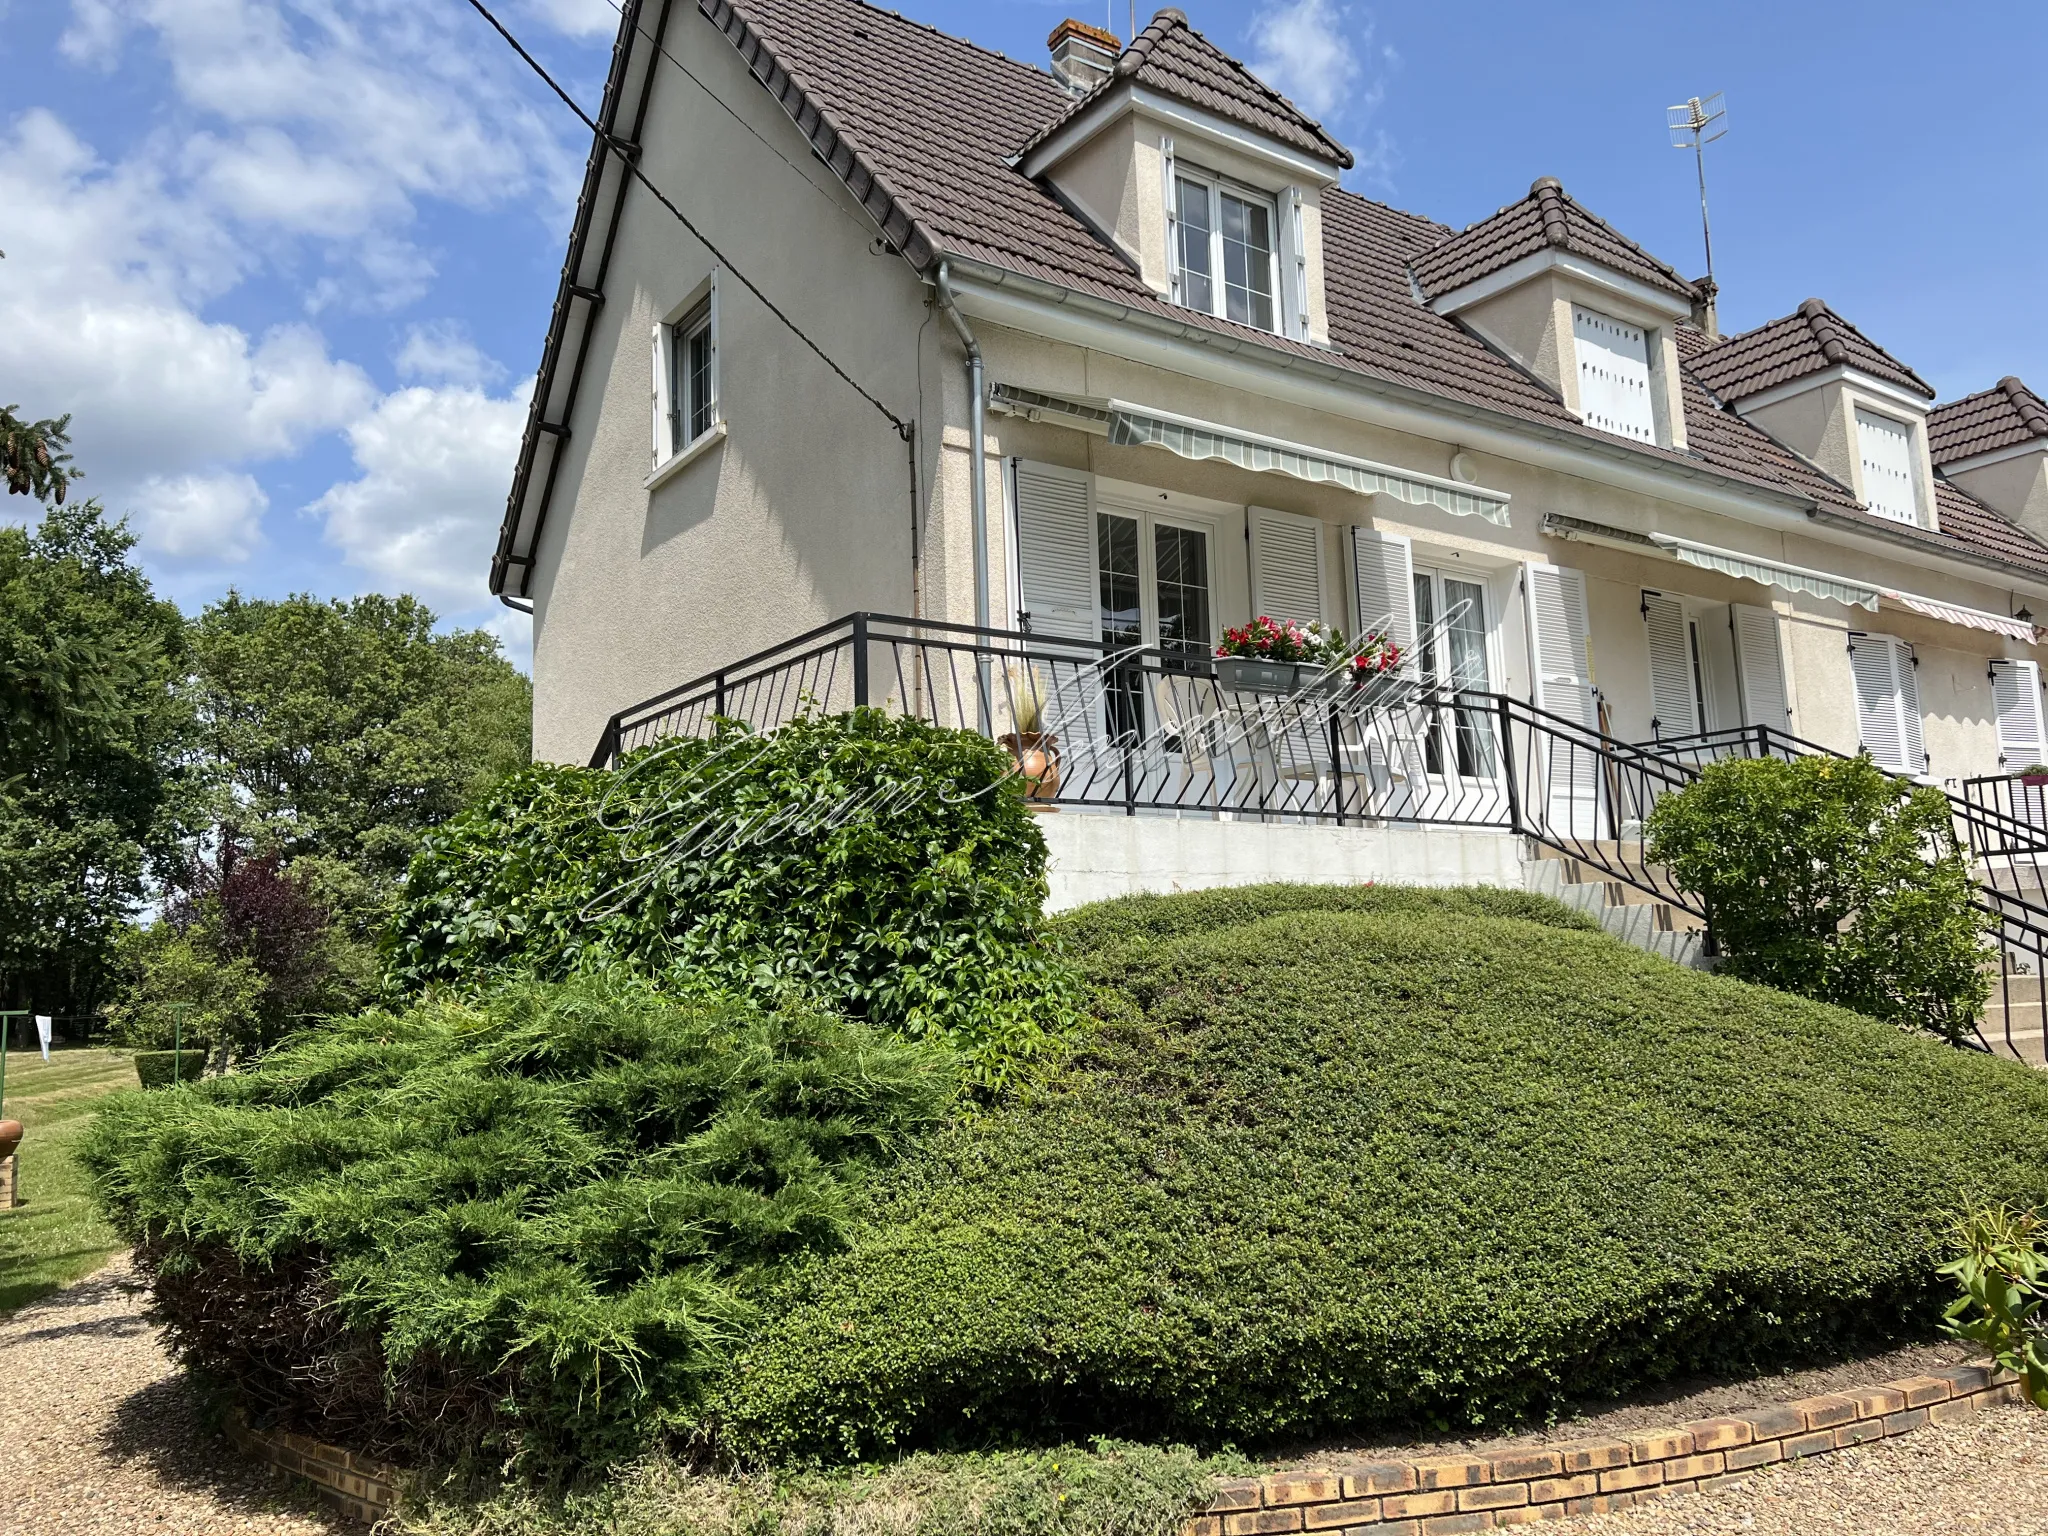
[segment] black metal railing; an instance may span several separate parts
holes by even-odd
[[[1404,671],[1364,679],[1221,664],[1202,648],[1140,647],[859,612],[816,628],[618,713],[607,723],[591,764],[601,767],[662,738],[708,736],[721,718],[769,731],[802,714],[869,706],[991,736],[1011,748],[1035,800],[1069,810],[1341,825],[1411,824],[1503,828],[1577,862],[1595,878],[1627,886],[1704,924],[1705,906],[1648,859],[1643,829],[1656,803],[1721,759],[1841,754],[1767,725],[1631,744],[1518,699]],[[2048,1026],[2048,896],[2039,859],[2048,857],[2048,786],[1978,778],[1949,798],[1958,838],[1976,864],[1978,905],[1995,929],[2000,975],[1982,1032],[1983,1046],[2039,1063]]]

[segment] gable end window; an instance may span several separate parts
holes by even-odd
[[[1183,305],[1268,331],[1279,330],[1277,211],[1273,199],[1212,177],[1177,167],[1172,175],[1171,240],[1175,298]]]
[[[1855,413],[1864,502],[1870,510],[1891,519],[1917,524],[1920,520],[1911,430],[1906,424],[1858,407]]]
[[[656,326],[653,365],[654,400],[653,463],[657,468],[701,442],[719,424],[717,342],[714,295],[708,295],[674,320]]]
[[[1654,443],[1657,439],[1649,359],[1649,337],[1643,328],[1574,304],[1573,323],[1581,417],[1590,427],[1640,441]]]

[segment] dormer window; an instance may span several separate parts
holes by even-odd
[[[1902,522],[1918,524],[1920,520],[1911,428],[1904,423],[1859,407],[1855,411],[1864,503],[1871,511]]]
[[[1177,169],[1174,173],[1173,245],[1175,299],[1186,306],[1269,331],[1277,330],[1278,263],[1275,237],[1276,209],[1273,199],[1218,178]]]
[[[1643,328],[1576,304],[1573,313],[1580,414],[1589,427],[1652,444],[1657,439],[1648,334]]]

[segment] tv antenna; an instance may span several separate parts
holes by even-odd
[[[1728,127],[1724,93],[1717,92],[1705,98],[1693,97],[1684,102],[1667,108],[1667,124],[1672,147],[1679,149],[1691,148],[1695,153],[1702,215],[1702,224],[1708,279],[1713,277],[1711,238],[1704,170],[1704,146],[1724,136]]]

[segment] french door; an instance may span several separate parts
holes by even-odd
[[[1489,649],[1490,618],[1485,584],[1470,578],[1418,565],[1413,574],[1418,680],[1429,692],[1491,692],[1494,685]],[[1445,780],[1491,780],[1497,776],[1498,753],[1493,716],[1481,706],[1428,707],[1420,741],[1426,773]]]
[[[1215,641],[1212,557],[1213,530],[1193,522],[1144,511],[1101,508],[1096,515],[1098,581],[1100,597],[1100,638],[1117,652],[1157,647],[1165,674],[1206,674]],[[1104,727],[1118,741],[1144,740],[1160,722],[1149,717],[1145,672],[1138,667],[1111,664]]]

